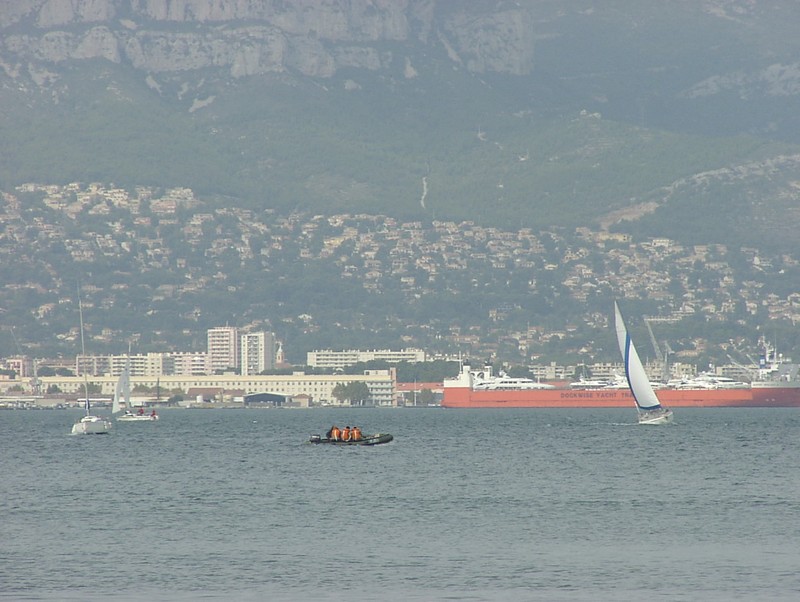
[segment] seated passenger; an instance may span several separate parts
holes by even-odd
[[[342,433],[342,441],[350,441],[351,439],[351,429],[349,425],[348,426],[347,425]]]
[[[339,428],[334,425],[331,430],[331,434],[330,439],[334,441],[339,441],[341,437],[341,432]]]
[[[351,437],[353,441],[360,441],[362,438],[362,434],[361,430],[358,426],[354,426],[351,432]]]

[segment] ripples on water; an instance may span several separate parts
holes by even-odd
[[[316,409],[312,410],[165,410],[158,424],[117,424],[110,436],[68,436],[75,414],[65,411],[0,412],[0,449],[3,464],[0,490],[0,600],[371,600],[795,600],[800,589],[800,413],[781,409],[680,409],[673,426],[635,426],[632,410],[568,410]],[[306,444],[308,434],[324,432],[331,423],[359,423],[366,432],[392,432],[396,441],[384,446],[336,448]]]

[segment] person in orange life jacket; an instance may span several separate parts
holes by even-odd
[[[333,425],[330,432],[330,437],[329,437],[331,440],[336,441],[340,440],[341,434],[341,432],[339,428],[335,425]]]
[[[347,425],[342,433],[342,441],[350,441],[351,439],[351,429],[349,425],[348,426]]]
[[[355,426],[354,426],[351,432],[351,439],[354,441],[360,441],[362,438],[362,433],[359,427]]]

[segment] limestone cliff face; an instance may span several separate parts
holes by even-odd
[[[232,78],[291,70],[308,76],[326,78],[343,68],[381,70],[395,58],[385,45],[392,41],[395,54],[404,43],[440,44],[453,62],[475,72],[528,73],[533,65],[533,33],[530,10],[511,3],[476,3],[455,3],[438,0],[131,0],[17,0],[4,3],[0,15],[0,65],[10,77],[24,75],[26,69],[42,70],[67,60],[102,59],[115,63],[126,62],[147,73],[183,72],[211,68],[225,70]]]

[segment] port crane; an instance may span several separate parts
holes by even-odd
[[[662,382],[667,383],[670,377],[668,358],[672,350],[666,340],[664,343],[664,350],[663,353],[657,341],[650,324],[650,319],[646,318],[644,319],[650,338],[651,342],[657,358],[662,359],[663,357]]]

